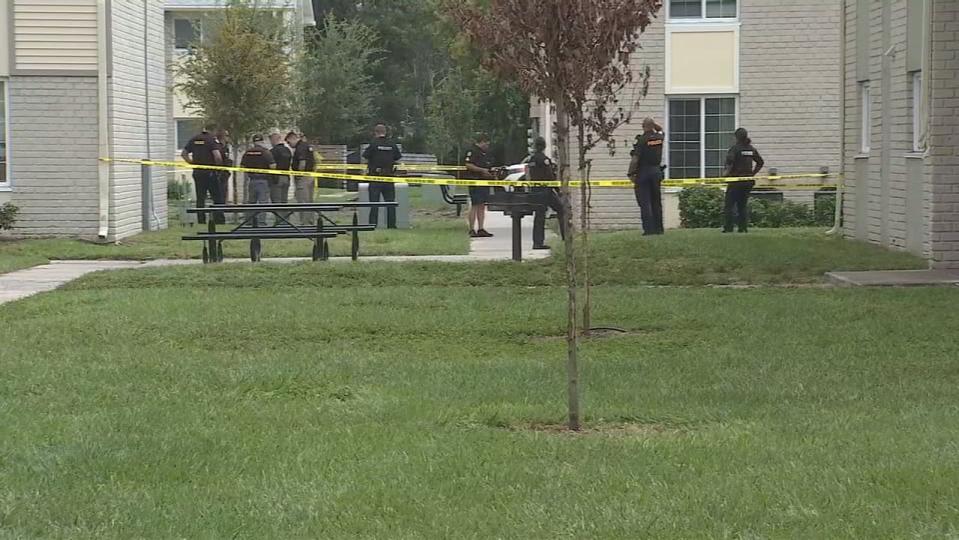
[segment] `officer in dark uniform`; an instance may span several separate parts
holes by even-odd
[[[379,123],[374,128],[374,139],[361,155],[368,162],[368,175],[393,177],[395,173],[396,163],[403,157],[397,145],[387,139],[387,128],[385,124]],[[369,202],[379,202],[381,198],[387,202],[396,202],[395,184],[387,182],[369,182]],[[387,225],[389,229],[396,229],[396,208],[387,208]],[[375,227],[378,223],[379,209],[370,208],[369,223]]]
[[[550,249],[545,243],[545,225],[547,209],[551,209],[556,212],[560,227],[561,236],[565,239],[566,231],[566,222],[562,202],[556,189],[551,187],[533,187],[531,191],[534,195],[534,201],[542,206],[537,209],[534,215],[533,234],[533,249],[541,250]],[[554,164],[545,152],[547,144],[544,138],[538,137],[534,142],[534,152],[530,156],[527,162],[527,178],[531,181],[556,181],[556,173]]]
[[[216,141],[223,157],[223,166],[228,167],[232,167],[236,165],[230,153],[230,134],[228,130],[222,129],[216,130]],[[229,192],[229,183],[232,173],[231,171],[217,171],[219,186],[224,202],[227,200]]]
[[[189,140],[182,151],[181,156],[187,163],[197,165],[218,166],[223,164],[223,154],[218,142],[211,132],[213,126],[208,125],[198,134]],[[193,169],[193,174],[196,196],[196,204],[198,208],[204,208],[207,194],[214,204],[225,204],[225,195],[220,188],[218,180],[218,171],[203,169]],[[225,223],[225,216],[221,213],[215,213],[213,218],[215,223]],[[206,223],[206,214],[198,214],[198,221],[201,225]]]
[[[314,149],[308,142],[305,135],[290,132],[287,136],[287,141],[293,149],[293,160],[292,167],[293,171],[310,172],[315,171],[316,163]],[[295,199],[297,203],[312,203],[314,199],[315,181],[313,176],[295,176]],[[314,214],[310,212],[301,212],[299,217],[300,225],[307,225],[313,222]]]
[[[256,134],[252,139],[254,146],[246,151],[242,157],[241,164],[242,168],[257,169],[276,169],[276,164],[272,152],[266,145],[262,135]],[[247,204],[270,204],[270,179],[273,175],[258,173],[246,173],[248,180]],[[263,227],[267,226],[265,213],[251,213],[255,218],[257,225]]]
[[[661,185],[663,178],[663,171],[661,167],[664,136],[661,128],[652,118],[646,118],[643,123],[644,133],[638,137],[631,154],[632,157],[628,174],[634,185],[635,195],[640,208],[644,235],[659,235],[664,233]]]
[[[752,145],[746,129],[740,128],[735,131],[736,143],[727,151],[725,177],[753,177],[764,167],[764,161],[758,151]],[[734,229],[734,222],[738,224],[739,233],[747,233],[749,217],[748,210],[748,201],[751,191],[755,185],[754,180],[728,182],[726,190],[724,209],[724,233],[731,233]]]
[[[493,164],[492,156],[490,154],[490,136],[480,133],[471,149],[466,152],[464,159],[464,164],[467,170],[464,176],[466,179],[481,180],[492,180],[494,177],[492,172]],[[474,186],[469,188],[471,206],[468,214],[469,236],[482,238],[494,236],[485,230],[485,222],[486,206],[489,200],[491,191],[489,186]]]
[[[293,150],[282,138],[281,134],[277,133],[270,134],[271,152],[275,162],[277,170],[289,171],[292,170],[293,155]],[[283,175],[273,175],[270,179],[270,199],[273,204],[287,204],[290,185],[290,177]]]

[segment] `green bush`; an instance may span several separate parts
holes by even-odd
[[[683,189],[679,194],[679,205],[682,228],[717,228],[722,226],[723,205],[724,197],[723,191],[715,188],[695,187]]]
[[[181,181],[175,179],[168,182],[168,200],[174,201],[189,200],[191,193],[191,186],[189,182]]]
[[[749,202],[750,226],[764,228],[827,226],[833,225],[835,206],[835,197],[822,197],[816,201],[815,209],[809,205],[787,201],[779,202],[756,198],[751,198]],[[685,188],[679,195],[679,204],[682,228],[720,228],[723,224],[724,193],[720,189],[701,187]]]
[[[13,228],[16,222],[19,211],[18,207],[8,202],[3,205],[0,209],[0,230],[8,230]]]

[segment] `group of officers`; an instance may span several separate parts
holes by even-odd
[[[650,117],[643,121],[643,132],[637,139],[632,151],[628,175],[633,182],[636,199],[640,209],[644,235],[664,235],[664,225],[661,190],[665,167],[661,164],[665,137],[662,127]],[[728,150],[725,162],[724,177],[737,179],[726,183],[723,223],[723,233],[732,233],[737,226],[740,233],[748,232],[748,198],[755,184],[750,178],[756,175],[764,166],[764,160],[749,138],[747,130],[739,128],[734,132],[735,144]]]
[[[239,165],[244,168],[290,171],[290,175],[264,174],[247,174],[246,203],[265,204],[287,204],[292,179],[296,203],[313,203],[315,178],[295,173],[315,171],[316,161],[314,149],[303,134],[291,131],[284,138],[278,133],[270,134],[269,146],[261,135],[254,135],[252,147],[243,154]],[[628,174],[634,185],[635,196],[640,209],[644,235],[664,235],[662,199],[664,130],[651,117],[643,120],[643,133],[638,136],[632,150]],[[764,161],[743,127],[735,131],[735,143],[727,153],[724,176],[744,179],[726,183],[723,232],[748,232],[748,198],[756,182],[745,178],[754,177],[764,167]],[[206,125],[202,132],[191,138],[182,151],[182,157],[187,163],[208,166],[233,166],[229,152],[229,132]],[[387,125],[380,123],[373,128],[373,140],[363,152],[369,176],[394,177],[402,154],[397,144],[388,139]],[[564,206],[556,189],[549,187],[532,187],[532,202],[539,207],[534,215],[533,249],[550,249],[545,243],[545,224],[547,210],[557,213],[561,234],[565,239],[567,222],[564,218]],[[464,156],[465,178],[476,180],[496,180],[490,136],[481,133]],[[193,170],[197,206],[203,209],[207,196],[216,204],[225,204],[230,172],[200,168]],[[485,216],[492,189],[487,186],[472,186],[469,190],[471,204],[467,217],[470,238],[486,238],[494,236],[485,229]],[[556,166],[546,154],[547,142],[540,136],[534,142],[533,152],[526,158],[528,181],[556,181]],[[395,183],[374,181],[369,183],[370,202],[395,201]],[[387,228],[396,228],[396,208],[388,208]],[[300,224],[309,224],[311,213],[300,213]],[[370,224],[377,225],[379,212],[370,212]],[[223,213],[214,213],[215,223],[225,223]],[[205,223],[205,214],[198,214],[199,223]],[[257,218],[265,226],[265,216],[261,214]]]
[[[247,174],[246,203],[264,203],[287,204],[292,176],[295,188],[294,193],[296,203],[313,203],[314,189],[314,179],[310,176],[296,176],[296,172],[312,172],[317,164],[314,149],[303,134],[291,131],[284,137],[278,133],[270,134],[270,147],[266,143],[262,135],[253,135],[253,145],[241,158],[240,167],[289,171],[291,175]],[[184,147],[181,156],[188,164],[207,166],[235,166],[229,150],[229,132],[224,129],[216,129],[208,124],[201,132],[190,139]],[[207,197],[216,205],[226,204],[230,172],[212,169],[194,168],[193,173],[197,207],[204,208]],[[225,216],[221,213],[214,213],[213,218],[216,223],[225,223]],[[206,222],[206,215],[198,214],[198,220],[201,224]],[[301,220],[310,220],[309,214],[301,214]]]

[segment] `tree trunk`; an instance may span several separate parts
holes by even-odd
[[[583,241],[583,256],[584,294],[582,335],[589,335],[591,326],[591,303],[589,272],[589,195],[586,154],[585,127],[581,121],[578,127],[578,177],[580,181],[580,211],[581,230]],[[582,104],[576,104],[580,109],[578,113],[582,116]]]
[[[589,335],[591,331],[591,285],[590,266],[589,262],[590,256],[590,245],[589,241],[590,231],[590,217],[587,210],[583,226],[583,272],[585,293],[584,297],[583,316],[583,331],[584,335]],[[588,187],[591,177],[591,161],[586,163],[586,168],[583,185],[587,187],[583,202],[584,207],[588,209],[590,205],[591,195],[591,187]]]
[[[556,124],[558,157],[560,165],[559,170],[562,200],[567,228],[565,242],[567,293],[567,346],[568,412],[568,426],[570,430],[579,431],[581,427],[580,420],[578,348],[577,285],[575,250],[575,222],[572,215],[571,196],[569,177],[569,121],[564,99],[555,100],[557,119]]]

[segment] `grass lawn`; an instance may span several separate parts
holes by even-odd
[[[66,289],[0,308],[5,345],[0,351],[0,537],[76,538],[943,538],[959,536],[959,427],[957,416],[959,289],[916,290],[648,288],[644,272],[654,265],[609,258],[595,294],[595,321],[630,329],[628,336],[589,341],[583,345],[584,404],[590,426],[613,428],[609,433],[576,436],[525,429],[533,424],[561,422],[564,409],[564,294],[558,287],[535,286],[552,271],[548,264],[462,266],[363,264],[181,268],[96,275]],[[653,280],[690,281],[692,262],[682,253]],[[663,255],[675,248],[665,242],[627,244]],[[780,276],[762,256],[751,276]],[[835,255],[853,265],[849,246]],[[710,244],[690,233],[689,244]],[[786,244],[804,246],[801,234]]]
[[[118,244],[103,245],[68,239],[47,239],[12,241],[0,241],[0,273],[45,263],[49,260],[93,259],[134,260],[201,258],[201,243],[181,241],[181,237],[194,231],[206,231],[205,226],[182,227],[175,223],[171,228],[162,231],[145,233],[121,240]],[[417,212],[411,230],[384,230],[360,234],[360,256],[383,255],[439,255],[468,253],[469,245],[464,223],[455,217]],[[263,242],[263,257],[309,257],[312,250],[308,240],[275,240]],[[249,241],[229,241],[224,243],[225,257],[249,258]],[[350,256],[350,236],[341,236],[331,242],[332,256]]]

